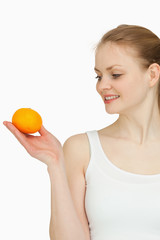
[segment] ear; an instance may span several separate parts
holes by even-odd
[[[155,85],[157,82],[158,84],[158,82],[160,78],[160,65],[156,63],[154,63],[150,65],[148,69],[150,78],[150,82],[149,83],[151,87]]]

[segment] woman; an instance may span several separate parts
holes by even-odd
[[[25,148],[31,156],[47,164],[47,168],[51,182],[51,205],[50,240],[117,240],[124,239],[151,240],[160,239],[160,124],[160,88],[159,84],[160,74],[160,40],[154,33],[147,29],[136,25],[121,25],[106,33],[97,45],[95,57],[95,69],[98,79],[96,89],[104,103],[106,112],[110,114],[119,114],[119,118],[112,124],[98,131],[94,130],[72,136],[66,140],[62,148],[61,143],[49,132],[42,126],[39,132],[41,136],[28,136],[20,132],[9,122],[5,121],[5,125]]]

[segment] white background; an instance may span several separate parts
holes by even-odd
[[[13,113],[19,108],[28,107],[38,111],[42,117],[44,126],[63,143],[66,139],[72,135],[90,130],[100,129],[110,124],[116,120],[118,115],[110,115],[105,112],[104,104],[95,89],[96,83],[94,69],[94,47],[105,32],[121,24],[131,24],[140,25],[148,28],[160,37],[159,12],[159,0],[146,1],[133,1],[123,0],[119,1],[95,0],[60,0],[56,1],[42,0],[1,0],[0,5],[0,101],[1,105],[0,124],[0,141],[1,145],[0,172],[0,239],[7,240],[13,239],[20,240],[49,240],[50,202],[50,183],[46,165],[36,159],[32,158],[3,124],[4,120],[11,121]]]

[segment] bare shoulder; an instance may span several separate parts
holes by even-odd
[[[64,142],[63,147],[64,156],[66,156],[65,162],[66,161],[70,163],[66,163],[73,166],[76,164],[77,167],[83,171],[83,174],[85,174],[85,171],[88,165],[90,157],[89,146],[88,138],[86,133],[81,133],[79,134],[73,135],[71,136]]]

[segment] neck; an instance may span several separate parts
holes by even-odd
[[[132,108],[130,112],[120,114],[118,119],[115,123],[117,133],[119,137],[127,139],[141,146],[152,142],[159,141],[160,141],[160,116],[158,104],[157,102],[153,102],[149,104],[141,107],[137,109],[133,109]]]

